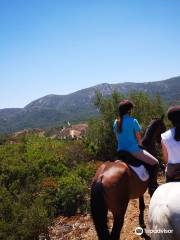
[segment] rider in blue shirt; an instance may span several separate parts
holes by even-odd
[[[141,128],[137,120],[132,117],[128,114],[125,114],[123,117],[122,127],[123,131],[119,132],[118,131],[118,120],[115,120],[113,128],[114,128],[114,132],[115,132],[118,144],[117,151],[124,150],[130,152],[136,152],[140,151],[140,148],[138,144],[138,141],[135,134],[136,132],[140,132],[141,130]]]
[[[119,107],[119,118],[114,121],[113,129],[118,143],[117,150],[117,152],[123,151],[127,151],[128,152],[135,157],[135,158],[140,160],[151,166],[150,177],[150,182],[149,191],[151,195],[157,187],[158,186],[157,181],[157,173],[158,165],[159,163],[157,159],[148,152],[140,147],[142,144],[141,136],[140,131],[141,133],[141,128],[137,120],[131,116],[131,112],[134,106],[134,105],[131,101],[127,100],[124,100],[120,102]]]

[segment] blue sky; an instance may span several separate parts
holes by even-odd
[[[154,81],[161,80],[175,76],[180,75],[180,32],[179,28],[180,24],[180,1],[175,0],[75,0],[0,0],[0,83],[1,88],[0,103],[0,108],[13,107],[22,107],[31,101],[48,94],[66,94],[84,88],[102,83],[139,82]]]

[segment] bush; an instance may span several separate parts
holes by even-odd
[[[39,233],[47,233],[48,226],[50,222],[47,211],[44,207],[42,201],[41,197],[32,198],[31,194],[24,192],[20,194],[15,196],[11,194],[5,188],[1,188],[0,195],[1,195],[0,204],[0,239],[12,240],[16,240],[23,239],[21,240],[38,239]]]
[[[74,169],[74,173],[78,175],[81,178],[86,181],[87,186],[89,185],[95,173],[97,168],[95,164],[92,162],[91,162],[87,164],[83,163],[79,165]]]
[[[92,155],[90,151],[88,150],[86,146],[83,142],[79,140],[80,141],[72,141],[65,145],[64,148],[62,160],[65,165],[69,168],[71,169],[81,163],[87,163],[92,159]]]
[[[54,176],[59,176],[66,175],[68,171],[68,169],[63,163],[59,163],[56,165],[55,165],[50,162],[46,164],[45,164],[42,169],[43,175],[50,177],[52,176],[56,177]]]
[[[79,211],[84,212],[87,208],[88,202],[87,200],[88,186],[95,169],[95,165],[90,163],[91,155],[83,142],[79,141],[64,142],[40,137],[31,134],[18,139],[17,143],[14,139],[13,144],[7,142],[0,146],[0,239],[7,240],[21,240],[38,239],[41,233],[46,233],[51,219],[59,214],[72,215]]]
[[[87,188],[86,182],[80,177],[77,175],[73,173],[70,173],[69,175],[65,177],[61,177],[59,180],[58,190],[56,195],[57,201],[58,203],[59,201],[59,212],[69,216],[72,215],[74,215],[81,206],[83,204],[86,202],[86,198]]]

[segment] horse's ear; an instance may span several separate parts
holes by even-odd
[[[165,115],[164,114],[161,116],[161,120],[163,120]]]

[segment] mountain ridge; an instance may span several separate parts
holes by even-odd
[[[127,94],[131,91],[142,91],[148,94],[152,95],[158,92],[162,98],[167,104],[178,103],[180,102],[180,76],[175,77],[164,80],[152,82],[138,83],[131,82],[108,84],[110,83],[103,83],[68,94],[65,95],[49,94],[33,101],[28,104],[23,108],[10,108],[0,109],[0,133],[12,132],[26,128],[49,127],[55,125],[61,124],[65,121],[73,121],[77,122],[82,120],[86,120],[89,118],[98,114],[97,110],[93,103],[93,99],[95,95],[96,91],[100,91],[104,96],[109,96],[114,91],[120,92],[123,94]]]
[[[83,91],[87,91],[94,90],[92,91],[100,90],[102,94],[103,94],[105,91],[107,96],[107,89],[108,88],[109,88],[108,90],[112,90],[109,92],[111,95],[111,92],[117,90],[117,89],[120,85],[120,89],[118,89],[123,91],[121,92],[129,92],[129,89],[123,89],[123,87],[127,87],[132,89],[132,87],[135,87],[137,89],[135,90],[142,89],[143,92],[145,88],[145,87],[153,85],[164,84],[172,84],[172,81],[176,81],[179,80],[180,82],[180,76],[177,76],[175,77],[163,80],[155,81],[143,82],[139,83],[133,82],[127,82],[110,84],[108,83],[103,83],[93,86],[79,90],[75,91],[75,92],[63,95],[53,94],[49,94],[37,99],[37,100],[32,101],[31,103],[26,105],[24,108],[25,108],[34,102],[35,102],[41,99],[49,97],[57,97],[62,98],[74,95],[79,93]],[[153,90],[152,92],[154,92]]]

